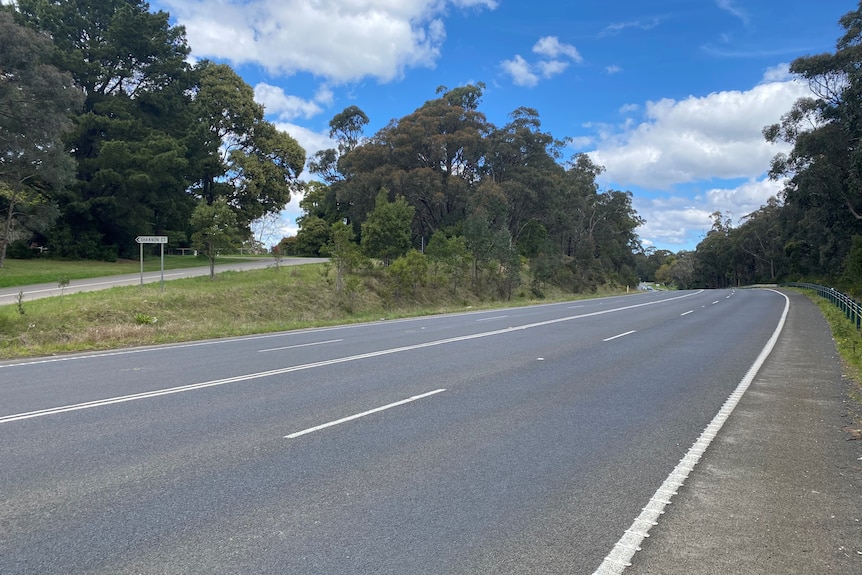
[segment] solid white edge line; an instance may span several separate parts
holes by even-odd
[[[386,410],[409,403],[444,392],[447,389],[438,389],[433,391],[418,395],[366,411],[339,419],[284,436],[287,439],[293,439],[318,431],[357,419]]]
[[[647,505],[596,570],[593,575],[621,575],[627,566],[631,566],[631,561],[644,538],[649,537],[650,527],[655,526],[666,505],[670,503],[671,494],[675,493],[692,471],[708,446],[731,414],[772,351],[785,324],[790,306],[789,297],[775,290],[767,290],[777,293],[785,298],[785,306],[778,325],[757,358],[736,388],[710,423],[664,482],[655,493]]]

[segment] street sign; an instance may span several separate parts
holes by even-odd
[[[134,240],[139,244],[140,252],[140,278],[141,286],[143,286],[144,265],[143,244],[160,244],[161,278],[161,291],[164,292],[164,246],[168,241],[168,236],[139,236]]]
[[[140,244],[164,244],[168,243],[168,236],[138,236],[135,241]]]

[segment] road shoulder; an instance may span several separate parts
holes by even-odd
[[[632,560],[625,574],[813,573],[862,574],[862,443],[846,431],[854,405],[849,398],[851,383],[843,377],[841,363],[826,322],[815,305],[802,294],[787,292],[792,302],[788,319],[776,347],[725,425],[695,469]]]

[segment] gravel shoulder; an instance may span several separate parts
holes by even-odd
[[[773,574],[780,573],[857,575],[862,572],[862,441],[857,440],[859,404],[849,398],[853,383],[843,376],[841,362],[826,322],[815,305],[803,295],[787,291],[792,303],[787,321],[776,347],[725,425],[676,496],[624,572],[628,574]]]

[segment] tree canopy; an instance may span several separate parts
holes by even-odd
[[[790,143],[790,153],[776,155],[771,165],[770,177],[785,184],[782,192],[753,213],[746,215],[736,228],[720,214],[715,215],[712,229],[698,246],[695,255],[695,273],[690,284],[710,287],[804,279],[859,286],[862,276],[853,271],[860,269],[857,250],[852,249],[862,231],[862,154],[858,145],[862,131],[862,8],[862,3],[838,21],[844,33],[837,39],[835,52],[800,57],[791,63],[790,71],[809,84],[810,96],[799,99],[782,117],[779,123],[764,127],[763,133],[766,141]]]
[[[78,112],[67,110],[63,119],[72,125],[63,138],[63,154],[72,167],[73,179],[66,187],[53,186],[44,196],[60,215],[53,226],[33,238],[48,244],[54,254],[68,257],[110,259],[132,255],[137,249],[133,239],[140,234],[166,234],[188,245],[192,231],[191,214],[198,201],[211,204],[221,197],[235,214],[241,230],[250,237],[250,223],[256,219],[281,210],[300,187],[298,179],[305,164],[305,153],[297,141],[264,119],[263,107],[254,101],[253,90],[228,66],[205,61],[192,65],[183,27],[171,25],[168,12],[150,10],[149,3],[139,0],[21,0],[0,10],[44,40],[33,53],[71,80],[65,93],[83,93],[83,108]],[[55,95],[48,106],[59,100],[64,90],[51,88]]]

